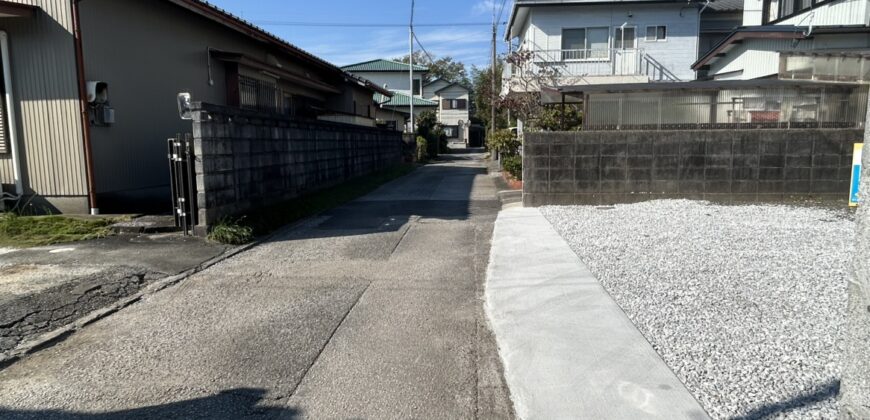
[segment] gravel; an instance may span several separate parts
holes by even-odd
[[[684,200],[662,200],[610,207],[545,207],[541,210],[713,418],[837,418],[840,363],[843,346],[840,333],[844,324],[855,227],[851,213],[844,209],[775,205],[731,206]]]

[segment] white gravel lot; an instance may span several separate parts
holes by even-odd
[[[545,207],[541,210],[713,418],[837,418],[836,394],[839,387],[839,362],[843,348],[840,335],[846,311],[846,287],[850,275],[855,225],[848,210],[780,205],[727,206],[688,200],[661,200],[601,209],[591,206]]]

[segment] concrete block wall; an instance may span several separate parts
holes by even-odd
[[[813,130],[598,131],[526,133],[524,137],[523,201],[526,206],[588,204],[598,205],[633,202],[661,198],[710,199],[720,201],[774,201],[804,197],[848,199],[853,144],[863,142],[863,132],[859,130]]]
[[[401,163],[402,139],[399,132],[359,126],[319,121],[299,121],[280,116],[196,102],[194,106],[193,135],[195,144],[198,217],[197,232],[206,233],[210,226],[225,217],[243,214],[251,210],[297,197],[305,193],[336,185],[353,178],[379,171]]]

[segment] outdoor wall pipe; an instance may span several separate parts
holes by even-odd
[[[90,128],[90,123],[87,112],[87,92],[84,67],[83,49],[80,16],[79,11],[79,2],[82,0],[71,0],[75,49],[79,89],[80,103],[80,109],[85,159],[88,201],[90,209],[90,214],[95,215],[99,214],[99,209],[97,205],[94,175],[94,169],[92,147]]]
[[[6,31],[0,31],[0,55],[2,55],[2,59],[3,81],[5,89],[5,104],[7,111],[8,122],[7,123],[10,141],[13,169],[15,180],[15,197],[0,198],[0,201],[5,200],[18,200],[24,194],[22,176],[16,119],[12,86],[12,79],[9,50],[8,35]]]

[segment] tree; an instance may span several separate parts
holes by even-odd
[[[437,79],[442,79],[467,85],[470,85],[467,69],[463,63],[456,61],[450,56],[435,58],[435,61],[430,60],[429,56],[421,51],[414,51],[414,64],[428,67],[429,71],[426,76],[424,83],[428,83]],[[409,63],[409,54],[395,59],[396,62]]]
[[[534,60],[534,52],[528,51],[518,51],[508,55],[505,60],[512,68],[512,75],[507,88],[507,93],[499,98],[500,107],[507,109],[518,119],[523,121],[526,130],[568,130],[579,129],[582,122],[582,113],[576,105],[545,104],[541,92],[542,88],[558,86],[563,70],[557,65],[541,65]]]
[[[502,88],[502,76],[503,62],[500,58],[496,63],[496,90],[492,93],[492,72],[490,66],[480,68],[476,66],[472,66],[472,76],[474,95],[473,106],[471,118],[481,122],[486,126],[488,131],[491,131],[491,99],[496,97],[496,128],[506,128],[508,125],[507,117],[504,109],[498,99]]]

